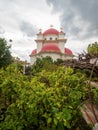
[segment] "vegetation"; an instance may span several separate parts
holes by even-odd
[[[96,42],[92,44],[89,44],[88,48],[87,49],[88,54],[95,55],[97,54],[98,56],[98,43]]]
[[[87,125],[82,116],[81,110],[83,103],[87,102],[89,97],[89,95],[92,99],[92,103],[98,106],[98,88],[92,88],[88,86],[83,82],[89,78],[79,70],[68,67],[58,65],[64,62],[63,61],[59,59],[57,61],[53,62],[53,60],[49,57],[48,57],[41,59],[37,59],[37,60],[34,65],[30,68],[28,67],[25,74],[23,74],[22,67],[23,67],[23,63],[21,63],[17,58],[14,62],[14,63],[7,67],[3,69],[3,67],[0,70],[0,125],[0,129],[3,130],[87,130],[87,129],[91,130],[91,126]],[[5,64],[3,65],[2,63],[2,66],[5,66]],[[90,93],[89,91],[90,88]]]
[[[4,70],[2,68],[0,71],[0,96],[1,94],[0,100],[1,104],[0,109],[0,115],[1,115],[0,119],[1,123],[0,126],[1,130],[33,130],[56,130],[79,129],[84,130],[88,128],[87,124],[84,128],[83,126],[85,123],[81,126],[79,122],[84,119],[82,119],[82,117],[80,109],[83,102],[87,100],[87,92],[85,88],[87,86],[84,84],[85,76],[78,72],[79,73],[74,73],[74,71],[70,68],[63,67],[59,67],[55,70],[51,72],[42,69],[41,72],[35,74],[37,75],[31,77],[31,80],[28,79],[28,76],[23,75],[18,69],[16,65],[15,63],[15,65],[11,65]],[[95,88],[93,91],[95,92]]]
[[[65,62],[61,59],[57,59],[56,61],[52,61],[54,60],[49,56],[45,56],[47,57],[43,57],[42,59],[38,58],[37,59],[35,63],[32,67],[31,69],[32,75],[33,75],[42,71],[43,70],[49,71],[50,72],[51,71],[52,72],[56,70],[57,70],[58,66],[62,63],[63,63]]]
[[[39,58],[38,57],[34,65],[32,66],[31,71],[32,69],[32,74],[35,75],[37,73],[41,72],[43,69],[47,71],[51,71],[51,72],[57,69],[57,65],[55,64],[54,63],[51,57],[48,56],[41,59]]]
[[[9,49],[10,49],[10,46],[8,46],[6,40],[2,38],[0,38],[0,68],[8,66],[12,61],[12,57]]]

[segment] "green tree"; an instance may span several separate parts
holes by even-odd
[[[60,59],[58,59],[55,61],[53,62],[57,65],[61,65],[60,64],[64,63],[64,60]]]
[[[52,71],[57,69],[57,66],[58,65],[54,64],[53,60],[50,56],[46,56],[47,57],[43,57],[41,60],[41,58],[37,58],[36,62],[35,62],[33,66],[32,64],[32,73],[33,75],[42,71],[42,70],[51,71]]]
[[[94,55],[98,54],[98,43],[96,42],[94,43],[89,45],[87,49],[87,52],[92,55]]]
[[[0,68],[8,66],[12,61],[12,57],[9,49],[10,49],[10,46],[8,46],[6,40],[2,38],[0,38]]]
[[[80,109],[81,107],[81,103],[85,100],[86,102],[87,93],[84,82],[85,78],[81,73],[74,73],[74,71],[70,68],[60,67],[54,71],[51,72],[44,70],[39,73],[35,76],[32,77],[31,81],[28,80],[28,78],[20,73],[15,65],[11,65],[5,70],[0,69],[0,95],[1,95],[0,99],[1,103],[0,108],[1,121],[0,126],[1,130],[54,130],[64,130],[76,128],[78,129],[77,122],[82,118],[81,115]],[[86,130],[81,127],[80,130]]]

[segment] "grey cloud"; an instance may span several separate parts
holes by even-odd
[[[49,6],[52,6],[53,10],[53,12],[61,12],[62,15],[60,16],[61,24],[65,30],[67,34],[68,33],[71,34],[71,35],[80,37],[82,39],[91,37],[98,36],[98,13],[97,15],[98,9],[98,1],[96,0],[59,0],[61,1],[56,0],[52,1],[54,0],[47,0],[47,4],[48,2]]]
[[[19,49],[17,50],[18,49],[13,49],[13,54],[12,52],[13,57],[17,57],[25,61],[26,59],[29,63],[30,57],[29,56],[31,52],[29,51],[31,50],[27,50],[19,51]]]
[[[30,23],[24,21],[22,22],[21,22],[20,26],[20,30],[25,34],[30,37],[36,36],[34,35],[37,33],[37,29],[36,26],[34,26]]]
[[[5,32],[4,28],[1,26],[0,27],[0,34],[4,34]]]

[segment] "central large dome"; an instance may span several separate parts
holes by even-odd
[[[41,52],[61,52],[58,46],[54,44],[50,43],[51,44],[47,43],[49,44],[44,45],[41,50]]]
[[[51,28],[47,30],[42,34],[45,35],[53,34],[58,35],[59,33],[59,31],[53,28]]]

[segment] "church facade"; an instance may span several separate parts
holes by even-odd
[[[31,65],[34,64],[35,60],[36,62],[36,58],[42,58],[48,56],[50,56],[54,61],[58,59],[66,60],[71,59],[73,58],[73,54],[71,50],[65,47],[65,44],[67,40],[65,37],[65,33],[62,30],[62,29],[59,31],[51,27],[51,28],[48,29],[43,32],[41,30],[38,32],[36,40],[35,39],[37,46],[37,48],[32,51],[30,55],[30,63]]]

